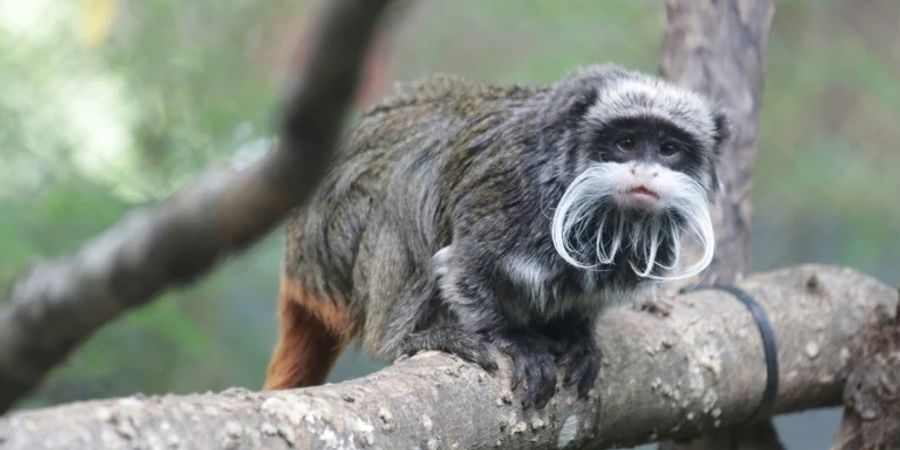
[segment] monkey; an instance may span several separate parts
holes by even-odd
[[[342,141],[330,171],[311,200],[294,212],[286,225],[286,247],[279,299],[279,338],[267,372],[266,389],[279,389],[322,384],[343,347],[356,335],[371,355],[388,361],[427,350],[444,351],[495,372],[497,351],[512,360],[511,389],[521,393],[523,407],[542,408],[556,392],[558,369],[564,369],[563,385],[585,397],[598,378],[601,358],[593,333],[596,316],[644,287],[660,281],[695,276],[710,264],[715,247],[709,205],[718,189],[715,165],[730,129],[726,114],[703,96],[650,75],[609,64],[580,68],[555,83],[538,86],[490,85],[444,74],[397,87],[395,93],[364,112]],[[695,261],[683,261],[682,244],[690,238],[702,249]]]

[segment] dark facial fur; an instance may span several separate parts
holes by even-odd
[[[596,379],[599,357],[591,333],[594,315],[605,305],[614,303],[645,280],[695,273],[709,263],[702,260],[683,268],[678,253],[682,231],[708,241],[706,201],[715,188],[715,153],[727,134],[724,118],[696,95],[641,74],[610,66],[597,66],[582,70],[549,87],[500,87],[479,85],[444,76],[408,88],[369,111],[349,137],[333,170],[312,202],[296,214],[288,227],[287,272],[352,311],[366,348],[384,359],[428,349],[446,350],[489,368],[488,348],[495,347],[514,358],[514,385],[524,382],[523,402],[543,406],[555,389],[556,365],[565,366],[567,378],[584,394]]]

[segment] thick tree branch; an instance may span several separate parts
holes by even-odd
[[[626,308],[605,313],[598,326],[598,336],[606,358],[600,381],[588,401],[576,401],[571,390],[563,389],[544,410],[523,412],[508,388],[508,367],[504,364],[496,377],[446,354],[430,353],[402,362],[359,380],[305,389],[258,393],[233,389],[220,394],[132,398],[79,403],[42,410],[19,412],[0,420],[0,447],[14,449],[71,448],[306,448],[548,448],[552,447],[607,448],[695,434],[704,430],[741,423],[755,410],[764,387],[765,371],[761,343],[754,321],[743,305],[721,291],[699,291],[678,297],[669,316],[663,317]],[[897,303],[897,293],[881,283],[849,269],[810,265],[751,276],[739,283],[768,310],[780,345],[780,375],[783,381],[777,398],[776,413],[839,404],[850,352],[861,343],[870,313],[880,304],[893,311]]]
[[[288,98],[282,119],[279,148],[258,163],[242,171],[224,171],[207,174],[199,182],[159,206],[130,213],[125,219],[71,256],[36,265],[15,284],[8,306],[0,310],[0,413],[36,386],[50,368],[64,359],[85,337],[130,307],[147,302],[166,289],[190,281],[211,269],[222,258],[243,248],[272,229],[295,206],[305,199],[323,173],[342,126],[343,118],[354,95],[362,61],[373,29],[388,0],[334,0],[325,2],[314,46],[304,74]]]

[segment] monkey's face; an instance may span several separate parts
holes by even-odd
[[[713,148],[706,146],[688,132],[667,121],[656,118],[638,117],[617,119],[596,127],[588,121],[581,140],[578,173],[566,189],[554,212],[552,232],[555,247],[564,260],[579,268],[600,268],[613,264],[628,263],[642,278],[671,279],[695,275],[708,266],[712,259],[714,240],[708,202],[715,183]],[[685,235],[697,241],[703,249],[702,258],[683,268],[679,263],[682,239]]]
[[[713,189],[714,169],[712,154],[686,132],[665,121],[643,118],[631,118],[618,120],[598,129],[590,140],[587,158],[592,164],[609,164],[608,181],[613,192],[612,199],[620,208],[632,209],[650,214],[663,214],[684,195],[684,190],[696,190],[698,184],[702,190],[709,192]]]

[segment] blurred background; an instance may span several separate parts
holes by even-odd
[[[278,0],[196,0],[189,2],[166,0],[0,0],[0,292],[31,262],[67,253],[117,220],[127,209],[166,198],[210,164],[240,165],[259,157],[271,146],[279,94],[289,67],[303,59],[295,44],[316,12],[309,2]],[[812,261],[853,266],[895,286],[900,279],[900,3],[893,0],[779,0],[769,43],[767,78],[760,133],[760,155],[755,176],[754,267],[759,270]],[[275,298],[280,265],[282,234],[278,232],[194,287],[178,291],[106,327],[51,376],[25,407],[120,395],[217,390],[231,386],[260,387],[275,333]],[[394,80],[417,78],[433,72],[451,72],[486,81],[531,83],[552,82],[581,64],[610,61],[655,72],[664,19],[662,1],[556,2],[533,0],[421,0],[398,17],[394,27],[379,38],[359,104],[364,107],[390,88]],[[819,411],[780,418],[778,423],[789,449],[827,448],[839,418],[837,411]],[[381,367],[353,347],[332,374],[333,381],[359,376]]]

